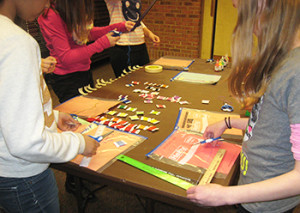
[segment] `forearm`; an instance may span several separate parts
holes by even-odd
[[[85,60],[90,58],[93,54],[101,52],[105,49],[110,47],[110,44],[108,38],[105,36],[103,36],[95,41],[94,43],[90,44],[89,45],[74,49],[66,49],[65,51],[61,51],[59,54],[59,58],[58,59],[60,63],[63,63],[67,65],[69,64],[73,64],[75,60],[77,62],[85,61]]]
[[[224,193],[225,203],[229,205],[240,203],[258,202],[274,200],[285,198],[293,196],[300,194],[300,174],[295,170],[292,171],[274,178],[259,182],[245,185],[238,186],[224,187]]]
[[[143,31],[145,35],[145,37],[150,37],[150,33],[152,33],[145,25],[143,28]]]
[[[203,135],[205,139],[214,137],[218,137],[222,135],[226,129],[230,128],[235,128],[243,130],[245,130],[247,126],[248,120],[249,119],[241,118],[232,118],[226,117],[225,119],[207,126]]]
[[[45,115],[40,97],[39,88],[35,87],[39,85],[36,81],[29,81],[29,78],[28,81],[24,81],[24,83],[18,87],[26,90],[30,95],[22,97],[22,110],[20,110],[19,103],[15,102],[21,98],[17,98],[16,90],[6,102],[2,107],[2,113],[6,114],[9,118],[3,124],[1,123],[3,135],[6,139],[7,146],[10,154],[18,158],[34,162],[65,162],[73,159],[76,155],[84,150],[84,141],[81,135],[71,133],[64,133],[60,134],[55,132],[56,129],[53,123],[50,128],[45,126]],[[45,113],[50,116],[49,117],[48,121],[51,122],[50,114]],[[31,85],[26,87],[25,84]],[[22,92],[18,92],[19,94],[23,94]]]
[[[229,121],[231,126],[233,128],[244,130],[246,129],[248,122],[249,119],[247,118],[230,118],[230,122],[227,118],[228,123]]]
[[[90,32],[90,40],[93,41],[101,37],[106,34],[110,31],[116,29],[118,30],[116,31],[124,32],[126,31],[125,22],[120,22],[122,23],[118,23],[110,25],[103,27],[94,27]]]

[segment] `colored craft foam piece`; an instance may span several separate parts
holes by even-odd
[[[87,121],[90,122],[97,121],[95,118],[87,118]]]
[[[120,102],[121,101],[128,100],[128,96],[124,96],[122,95],[120,96],[119,97]]]
[[[159,87],[164,88],[168,88],[170,86],[163,84]]]
[[[108,126],[110,122],[109,120],[102,120],[104,121],[100,121],[100,124]]]
[[[154,96],[159,95],[159,92],[151,92],[150,94]]]
[[[132,81],[132,84],[135,85],[139,85],[141,83],[137,81]]]
[[[166,106],[164,105],[156,105],[157,108],[166,108]]]
[[[180,101],[179,103],[182,105],[187,104],[191,104],[187,101]]]
[[[142,90],[139,92],[147,94],[148,93],[150,92],[147,90]]]
[[[128,107],[125,105],[119,105],[118,108],[121,109],[126,109]]]
[[[157,96],[157,99],[160,100],[166,100],[167,98],[168,97],[161,96]]]
[[[130,116],[128,117],[132,120],[139,120],[139,117],[136,115],[132,116]]]
[[[159,128],[155,126],[151,126],[146,130],[153,132],[160,130],[159,129]]]
[[[138,129],[146,130],[150,127],[148,126],[142,125],[138,125],[137,128]]]
[[[136,129],[134,129],[128,132],[135,134],[139,134],[140,132],[140,130]]]
[[[135,93],[139,93],[143,90],[139,89],[134,89],[133,92]]]
[[[133,130],[137,125],[135,124],[127,124],[129,125],[125,126],[125,131],[127,131],[128,132]]]
[[[150,113],[150,114],[159,115],[161,113],[158,111],[152,110]]]
[[[120,118],[119,118],[114,117],[109,120],[111,121],[117,123],[123,120]]]
[[[123,100],[125,101],[121,101],[126,104],[129,104],[133,101],[127,100]]]
[[[210,102],[210,100],[202,100],[202,104],[209,104]]]
[[[122,120],[118,122],[119,124],[123,125],[127,125],[129,123],[127,122],[128,121]]]
[[[110,115],[114,115],[118,112],[116,111],[108,111],[107,114]]]
[[[153,102],[153,101],[149,99],[145,99],[147,100],[144,100],[144,103],[148,104],[152,104]]]
[[[136,115],[144,115],[144,111],[136,111]]]
[[[128,111],[135,112],[137,109],[138,108],[128,107],[126,110]]]
[[[155,124],[159,124],[157,123],[161,122],[155,119],[151,119],[150,123]]]
[[[140,119],[140,120],[145,121],[150,121],[152,119],[144,116],[143,115]]]

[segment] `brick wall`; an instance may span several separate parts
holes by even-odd
[[[154,47],[152,43],[148,38],[146,41],[151,61],[165,55],[180,56],[185,57],[196,58],[200,57],[201,31],[201,0],[158,0],[146,17],[145,17],[143,21],[150,30],[160,37],[161,43],[159,47]],[[152,1],[153,0],[142,0],[142,14]]]

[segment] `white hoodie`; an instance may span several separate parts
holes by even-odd
[[[37,43],[31,36],[5,16],[0,15],[0,119],[0,177],[16,177],[16,178],[33,176],[42,172],[52,163],[66,162],[72,159],[78,154],[83,152],[85,147],[84,137],[80,134],[71,132],[57,133],[57,127],[55,119],[58,119],[58,112],[53,113],[51,97],[42,75],[40,49]]]

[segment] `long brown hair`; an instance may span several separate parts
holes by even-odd
[[[300,18],[300,0],[264,0],[240,0],[238,6],[238,20],[233,34],[232,51],[233,64],[232,67],[232,72],[229,78],[229,89],[233,96],[237,98],[242,104],[245,107],[251,106],[256,103],[266,90],[273,71],[292,48],[292,46],[299,28]],[[253,32],[257,29],[257,47],[254,47],[254,36]],[[265,3],[262,10],[259,6],[260,3]]]
[[[85,37],[89,35],[88,34],[87,26],[93,21],[94,17],[94,1],[92,0],[51,0],[51,7],[57,11],[66,24],[69,32],[74,32],[81,37]]]

